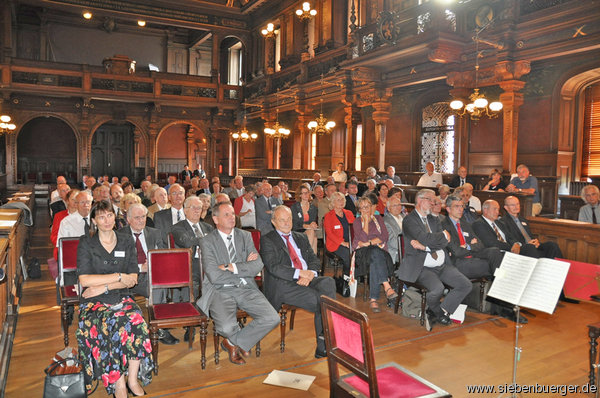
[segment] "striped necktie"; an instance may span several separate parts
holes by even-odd
[[[227,237],[228,243],[228,248],[229,258],[231,263],[235,263],[235,259],[236,253],[235,247],[232,240],[233,236],[232,235],[228,235]]]

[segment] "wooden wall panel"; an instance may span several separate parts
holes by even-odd
[[[527,98],[523,105],[519,108],[519,125],[518,152],[523,153],[542,152],[556,149],[556,142],[552,142],[551,129],[551,118],[547,116],[551,114],[551,99],[548,97],[544,98],[535,98],[531,99]]]
[[[557,243],[561,249],[565,258],[573,260],[595,264],[600,263],[600,225],[597,225],[570,220],[558,219],[549,219],[538,217],[529,217],[528,219],[531,230],[542,242],[547,241],[553,241]]]

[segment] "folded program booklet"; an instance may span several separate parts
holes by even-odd
[[[276,370],[273,370],[262,383],[285,387],[303,390],[307,391],[317,376],[306,375]]]

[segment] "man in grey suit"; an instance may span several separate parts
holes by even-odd
[[[578,221],[596,224],[600,223],[600,207],[599,205],[600,191],[598,187],[594,185],[587,185],[582,188],[581,193],[581,197],[586,204],[580,208],[578,217]]]
[[[400,246],[400,237],[402,234],[402,221],[403,223],[402,207],[400,195],[395,195],[388,198],[386,206],[388,211],[384,214],[384,222],[389,234],[388,241],[388,251],[393,261],[397,263],[402,255],[402,249]]]
[[[423,189],[417,193],[415,209],[404,218],[402,228],[405,239],[405,258],[397,273],[399,279],[408,282],[417,282],[423,285],[428,291],[427,298],[426,329],[431,330],[432,323],[437,322],[443,325],[448,325],[452,322],[449,317],[463,300],[471,291],[471,283],[451,262],[448,253],[445,249],[450,241],[450,234],[443,230],[439,220],[431,215],[431,209],[435,194],[433,190]],[[446,284],[450,289],[443,302],[440,303]]]
[[[245,192],[245,190],[243,184],[243,177],[241,176],[235,176],[231,183],[230,187],[225,188],[223,191],[225,193],[229,196],[232,201],[236,198],[242,196]]]
[[[200,241],[209,233],[215,229],[212,226],[200,220],[203,205],[200,199],[195,196],[190,196],[185,200],[183,208],[185,219],[173,225],[171,231],[176,248],[188,248],[192,249],[192,269],[193,291],[193,296],[197,298],[200,297],[202,272],[201,274],[200,253]]]
[[[244,358],[249,356],[251,348],[255,345],[280,322],[278,314],[258,288],[254,278],[263,268],[263,263],[255,247],[250,232],[235,228],[235,212],[230,203],[217,203],[212,210],[213,219],[217,228],[200,240],[201,256],[205,274],[203,280],[203,293],[197,304],[206,313],[210,313],[218,333],[225,337],[221,345],[228,352],[230,361],[235,364],[245,364]],[[242,329],[239,325],[236,316],[238,307],[246,312],[254,319]]]
[[[172,184],[168,191],[169,201],[172,207],[156,212],[154,215],[154,222],[155,228],[160,229],[164,239],[168,244],[168,236],[171,231],[172,226],[181,221],[184,220],[185,216],[183,210],[183,205],[185,197],[185,190],[180,184]]]
[[[143,204],[135,203],[129,206],[127,214],[128,225],[117,231],[119,236],[133,241],[137,251],[138,267],[140,271],[137,285],[130,289],[132,293],[139,294],[145,297],[149,295],[148,267],[147,256],[149,250],[166,248],[166,244],[163,239],[159,230],[146,226],[146,218],[148,210]],[[159,329],[159,341],[169,345],[176,344],[180,341],[172,335],[167,329]],[[153,291],[153,302],[158,303],[166,303],[165,289],[157,289]]]
[[[323,334],[323,327],[320,306],[322,294],[335,299],[336,295],[336,288],[334,280],[330,277],[318,276],[321,265],[319,258],[315,255],[305,234],[291,231],[293,222],[291,210],[287,206],[281,205],[273,209],[272,220],[275,230],[261,237],[261,256],[265,264],[264,283],[264,289],[266,297],[275,309],[280,309],[283,303],[300,307],[314,313],[314,321],[317,343],[315,357],[320,358],[326,356],[325,342]]]
[[[273,226],[271,222],[271,217],[273,210],[278,204],[272,197],[272,186],[268,183],[263,183],[261,186],[262,195],[255,199],[256,226],[260,231],[263,236],[273,230]]]

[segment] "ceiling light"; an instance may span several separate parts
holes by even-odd
[[[143,27],[146,25],[146,21],[140,20],[137,21],[138,26]]]
[[[87,20],[91,19],[92,17],[92,13],[88,11],[84,11],[83,13],[83,17]]]

